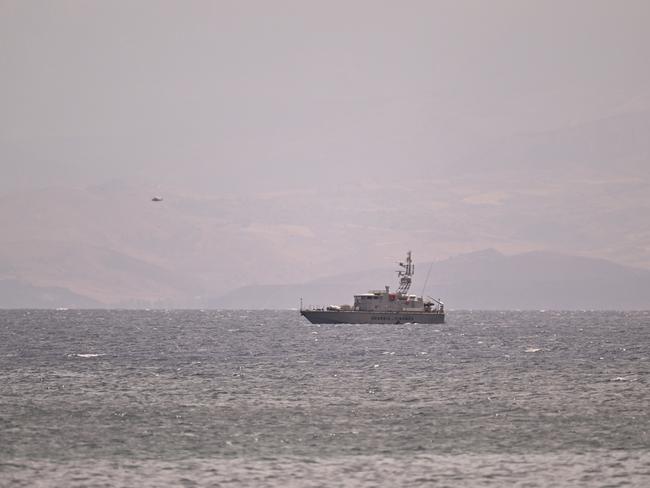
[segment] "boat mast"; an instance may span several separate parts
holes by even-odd
[[[406,263],[401,262],[397,264],[404,269],[402,269],[397,271],[398,275],[400,279],[399,286],[397,292],[402,294],[406,294],[409,290],[411,285],[411,278],[414,273],[414,265],[412,264],[411,251],[407,251],[407,256]]]

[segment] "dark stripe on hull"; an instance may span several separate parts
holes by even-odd
[[[429,324],[444,323],[445,313],[418,312],[377,312],[355,311],[330,311],[308,310],[303,310],[299,313],[312,323],[317,324],[334,324],[338,323],[361,324],[389,324],[422,323]]]

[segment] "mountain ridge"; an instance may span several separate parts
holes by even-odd
[[[612,310],[637,310],[650,309],[650,271],[618,264],[607,260],[540,250],[507,255],[492,248],[463,254],[438,261],[421,263],[417,266],[411,292],[442,298],[448,309],[481,309]],[[165,299],[147,298],[147,293],[134,294],[132,300],[100,299],[75,291],[75,287],[63,285],[56,286],[49,282],[33,282],[6,277],[0,279],[0,308],[222,308],[245,309],[288,309],[300,307],[300,297],[304,306],[350,303],[354,294],[396,285],[395,271],[388,268],[378,268],[335,274],[300,283],[245,285],[211,298],[198,296],[190,297],[191,288],[183,299],[173,293],[174,276],[152,266],[152,280],[163,279],[155,286],[170,287]]]

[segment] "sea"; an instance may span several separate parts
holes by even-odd
[[[141,310],[0,310],[0,486],[5,487],[240,487],[420,487],[650,487],[650,312],[448,311],[446,324],[358,325],[311,325],[294,311]]]

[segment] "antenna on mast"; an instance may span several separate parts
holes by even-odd
[[[404,269],[402,269],[397,271],[398,275],[400,279],[399,286],[397,292],[403,294],[407,294],[410,287],[412,279],[411,278],[414,273],[414,266],[412,263],[411,251],[407,251],[407,256],[406,263],[401,262],[397,264]]]

